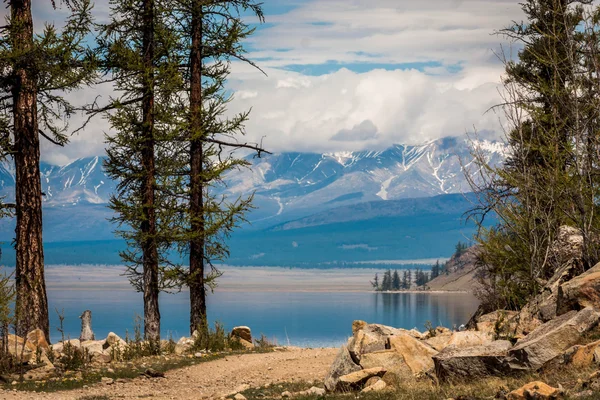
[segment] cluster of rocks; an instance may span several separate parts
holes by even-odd
[[[479,316],[472,321],[471,330],[455,332],[439,327],[424,333],[357,321],[353,325],[353,335],[339,353],[325,382],[325,388],[330,392],[340,392],[356,390],[369,391],[385,390],[416,378],[423,377],[437,381],[456,381],[488,376],[505,376],[530,371],[537,371],[562,365],[589,366],[600,362],[600,341],[582,345],[585,334],[596,328],[600,322],[600,263],[583,274],[568,277],[572,273],[563,269],[556,272],[560,276],[549,279],[542,302],[538,296],[520,312],[497,311]],[[535,383],[532,387],[524,388],[522,392],[546,389],[543,384]],[[511,393],[509,399],[530,398]]]
[[[44,380],[54,375],[58,366],[62,365],[66,358],[79,357],[80,360],[94,364],[103,364],[110,363],[118,354],[122,354],[129,345],[117,335],[111,332],[104,340],[87,340],[73,339],[49,345],[42,330],[37,329],[28,333],[26,339],[9,333],[7,337],[7,348],[9,353],[22,368],[24,372],[23,377],[27,380]],[[21,378],[18,375],[9,379]]]
[[[123,360],[124,356],[131,346],[143,346],[150,344],[146,342],[127,342],[114,333],[109,333],[105,339],[97,340],[91,328],[91,312],[87,310],[81,315],[82,327],[80,338],[61,341],[51,345],[47,341],[44,332],[39,329],[33,330],[24,338],[11,334],[7,335],[7,349],[17,364],[21,366],[20,370],[24,379],[38,381],[48,379],[65,370],[67,365],[77,358],[80,363],[89,363],[93,367],[100,368],[104,365]],[[199,334],[196,330],[191,337],[182,337],[176,344],[169,340],[162,340],[160,344],[162,353],[169,353],[173,352],[177,355],[187,355],[191,357],[203,357],[207,353],[203,351],[191,354]],[[251,328],[244,326],[234,327],[229,338],[234,338],[246,349],[253,349]],[[14,374],[10,376],[4,376],[0,379],[9,382],[16,381],[21,378],[21,374]]]

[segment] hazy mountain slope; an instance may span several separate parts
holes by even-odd
[[[338,265],[337,263],[397,260],[408,260],[439,257],[445,258],[451,255],[457,242],[466,240],[476,231],[472,225],[465,225],[463,215],[471,205],[471,196],[452,194],[426,198],[372,202],[334,208],[329,211],[266,229],[242,229],[235,231],[228,243],[232,254],[227,263],[235,265],[275,265],[294,266]],[[44,214],[44,234],[47,242],[51,242],[46,248],[46,263],[119,263],[117,251],[123,248],[123,242],[113,240],[111,231],[115,228],[109,223],[110,211],[101,205],[81,204],[77,206],[47,207]],[[14,231],[14,223],[3,219],[0,223],[0,240],[5,242],[2,262],[8,264],[14,263],[14,255],[8,247]]]

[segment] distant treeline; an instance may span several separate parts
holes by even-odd
[[[421,264],[415,269],[404,269],[401,275],[398,271],[398,269],[393,270],[389,269],[383,273],[383,278],[379,279],[379,274],[376,273],[374,279],[371,284],[376,291],[409,290],[413,285],[420,286],[424,286],[432,279],[436,278],[440,273],[440,266],[439,261],[432,266],[430,272],[424,271]]]

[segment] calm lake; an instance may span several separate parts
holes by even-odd
[[[279,344],[307,347],[321,347],[340,346],[351,334],[352,321],[358,319],[407,329],[416,328],[423,332],[425,322],[449,327],[466,323],[479,304],[470,293],[374,293],[370,291],[369,279],[374,274],[374,270],[317,270],[301,271],[278,268],[233,268],[226,271],[221,285],[208,299],[209,320],[222,322],[227,329],[240,325],[250,326],[256,338],[262,333]],[[142,296],[131,289],[117,267],[63,267],[48,267],[48,297],[51,314],[51,338],[53,342],[60,340],[61,335],[57,329],[59,322],[55,309],[64,310],[64,335],[79,338],[80,326],[79,316],[84,309],[92,310],[94,331],[98,339],[112,331],[124,337],[126,329],[132,334],[135,314],[143,315]],[[171,335],[176,340],[182,336],[188,336],[189,306],[188,291],[175,294],[161,294],[160,298],[163,336]]]

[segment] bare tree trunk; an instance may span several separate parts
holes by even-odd
[[[44,273],[44,260],[42,234],[42,201],[41,180],[39,167],[40,155],[37,114],[37,86],[35,78],[31,73],[28,57],[22,57],[15,67],[15,82],[12,90],[14,121],[14,159],[16,172],[16,281],[18,322],[17,333],[25,336],[27,329],[41,328],[49,341],[49,328],[48,309]],[[13,43],[14,50],[22,54],[32,50],[33,44],[33,24],[31,10],[31,0],[10,0]]]
[[[204,230],[205,229],[203,192],[204,188],[203,167],[202,120],[202,33],[202,0],[196,0],[193,5],[192,16],[192,45],[190,61],[191,65],[190,110],[190,133],[191,137],[190,154],[191,169],[190,174],[190,212],[192,237],[190,245],[190,334],[199,327],[206,327],[206,295],[204,277],[205,257],[204,253],[205,249]]]
[[[144,141],[142,151],[142,161],[145,176],[142,184],[143,212],[144,217],[141,227],[142,235],[144,308],[144,338],[155,344],[160,344],[160,314],[158,300],[159,295],[157,233],[155,202],[155,170],[154,107],[154,73],[153,69],[154,55],[154,0],[144,0],[144,29],[143,42],[144,60],[143,95],[142,110],[143,114],[142,135]]]

